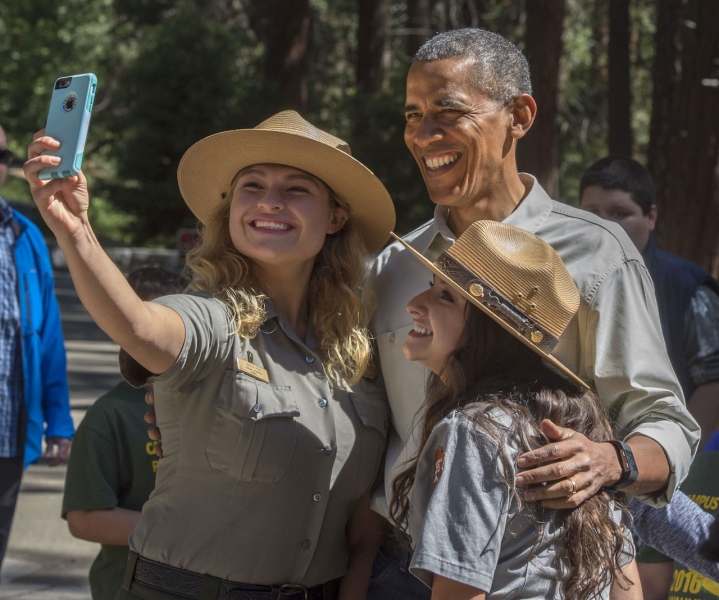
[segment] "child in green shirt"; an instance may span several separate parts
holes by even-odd
[[[101,550],[90,569],[89,578],[93,600],[112,600],[121,586],[128,555],[128,537],[140,518],[141,510],[155,486],[155,473],[157,469],[156,443],[148,439],[147,426],[143,418],[147,408],[144,400],[145,390],[134,388],[123,381],[97,400],[87,412],[77,431],[68,465],[62,513],[73,536],[101,544]],[[181,292],[186,282],[178,274],[160,268],[146,267],[133,271],[127,278],[133,289],[142,300],[149,301],[161,296]]]

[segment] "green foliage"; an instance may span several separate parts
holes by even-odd
[[[173,244],[176,229],[196,223],[181,199],[176,181],[176,169],[185,150],[203,137],[222,130],[252,127],[268,116],[276,105],[272,87],[264,80],[265,32],[269,22],[265,0],[67,0],[51,3],[38,0],[4,0],[0,4],[0,118],[16,155],[21,158],[33,133],[43,126],[53,82],[59,76],[92,71],[100,80],[84,164],[94,195],[91,218],[104,235],[126,243]],[[431,217],[433,207],[426,194],[421,175],[403,141],[404,80],[411,61],[405,50],[408,17],[406,3],[390,2],[385,85],[376,95],[359,94],[355,81],[357,42],[357,0],[311,0],[307,117],[315,124],[349,141],[355,155],[382,179],[397,204],[398,231],[405,233]],[[560,200],[576,202],[579,177],[588,164],[606,153],[606,88],[607,0],[567,0],[558,126],[560,130]],[[632,1],[633,125],[637,158],[642,158],[648,139],[655,0]],[[522,47],[524,3],[511,0],[476,0],[475,24],[500,33]],[[458,0],[435,0],[432,30],[461,26]],[[24,182],[11,176],[2,191],[5,196],[30,200]]]

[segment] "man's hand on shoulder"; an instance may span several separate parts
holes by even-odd
[[[46,440],[46,448],[42,458],[48,461],[47,462],[49,466],[57,466],[67,462],[72,443],[71,439],[60,437],[48,437]]]
[[[551,509],[574,508],[606,487],[616,484],[621,478],[623,471],[617,451],[612,444],[605,442],[598,443],[571,429],[560,427],[545,419],[540,426],[552,443],[521,455],[518,459],[518,467],[523,470],[517,475],[516,486],[525,487],[545,483],[542,487],[533,487],[525,491],[523,497],[528,502],[542,501],[543,507]],[[651,438],[638,433],[627,440],[635,460],[639,476],[635,482],[622,490],[633,495],[640,495],[660,492],[666,489],[671,474],[668,459],[661,445]]]
[[[543,431],[552,443],[521,455],[518,460],[518,469],[523,469],[517,476],[516,485],[520,487],[533,486],[544,482],[544,486],[532,487],[524,492],[523,497],[528,502],[542,501],[543,507],[551,509],[563,509],[576,507],[601,490],[602,487],[616,483],[622,475],[622,469],[614,447],[610,444],[593,442],[580,433],[570,429],[560,427],[548,420],[544,420],[541,425]]]

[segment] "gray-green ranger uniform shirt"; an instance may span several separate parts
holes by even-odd
[[[148,378],[154,389],[157,423],[162,431],[164,456],[159,462],[155,490],[144,507],[141,520],[129,539],[130,549],[148,559],[192,571],[234,581],[260,585],[302,584],[311,587],[344,575],[347,567],[348,553],[345,526],[358,498],[373,486],[383,455],[389,415],[385,395],[366,378],[352,388],[330,385],[311,330],[303,343],[269,303],[265,321],[255,339],[243,339],[236,333],[229,312],[220,300],[196,295],[173,295],[156,300],[180,314],[185,326],[185,342],[176,363],[162,375]],[[248,365],[238,369],[238,358],[267,371],[269,384],[246,373]],[[134,361],[128,360],[122,373],[135,386],[146,381],[132,372]]]
[[[547,510],[540,516],[533,516],[526,504],[519,505],[507,481],[516,477],[516,460],[521,446],[516,435],[510,435],[510,416],[497,408],[485,415],[495,423],[502,436],[507,464],[505,473],[499,444],[469,418],[477,405],[470,404],[459,411],[454,411],[434,427],[424,447],[418,463],[415,481],[410,494],[409,530],[414,551],[409,570],[430,588],[435,574],[486,591],[489,598],[541,599],[564,599],[563,585],[567,575],[559,570],[555,561],[557,553],[571,550],[562,548],[560,541],[563,531],[556,519],[557,511]],[[627,537],[619,561],[623,566],[633,559],[634,547]],[[615,508],[610,513],[615,522],[621,523],[621,511]],[[609,587],[597,591],[597,598],[608,598]],[[537,518],[544,520],[543,528],[538,526]]]

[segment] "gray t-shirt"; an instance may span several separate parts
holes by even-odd
[[[515,479],[518,444],[509,435],[504,439],[508,471],[505,475],[497,443],[475,425],[464,412],[454,411],[434,428],[421,454],[414,486],[411,493],[409,527],[414,552],[410,567],[411,572],[430,587],[435,574],[487,591],[487,598],[564,598],[563,585],[566,576],[559,572],[554,562],[562,529],[556,523],[554,510],[545,513],[546,522],[541,533],[527,507],[520,508],[507,482]],[[489,413],[498,424],[506,426],[509,420],[505,413],[496,410]],[[615,522],[621,522],[621,511],[613,510]],[[607,588],[600,597],[609,597]]]

